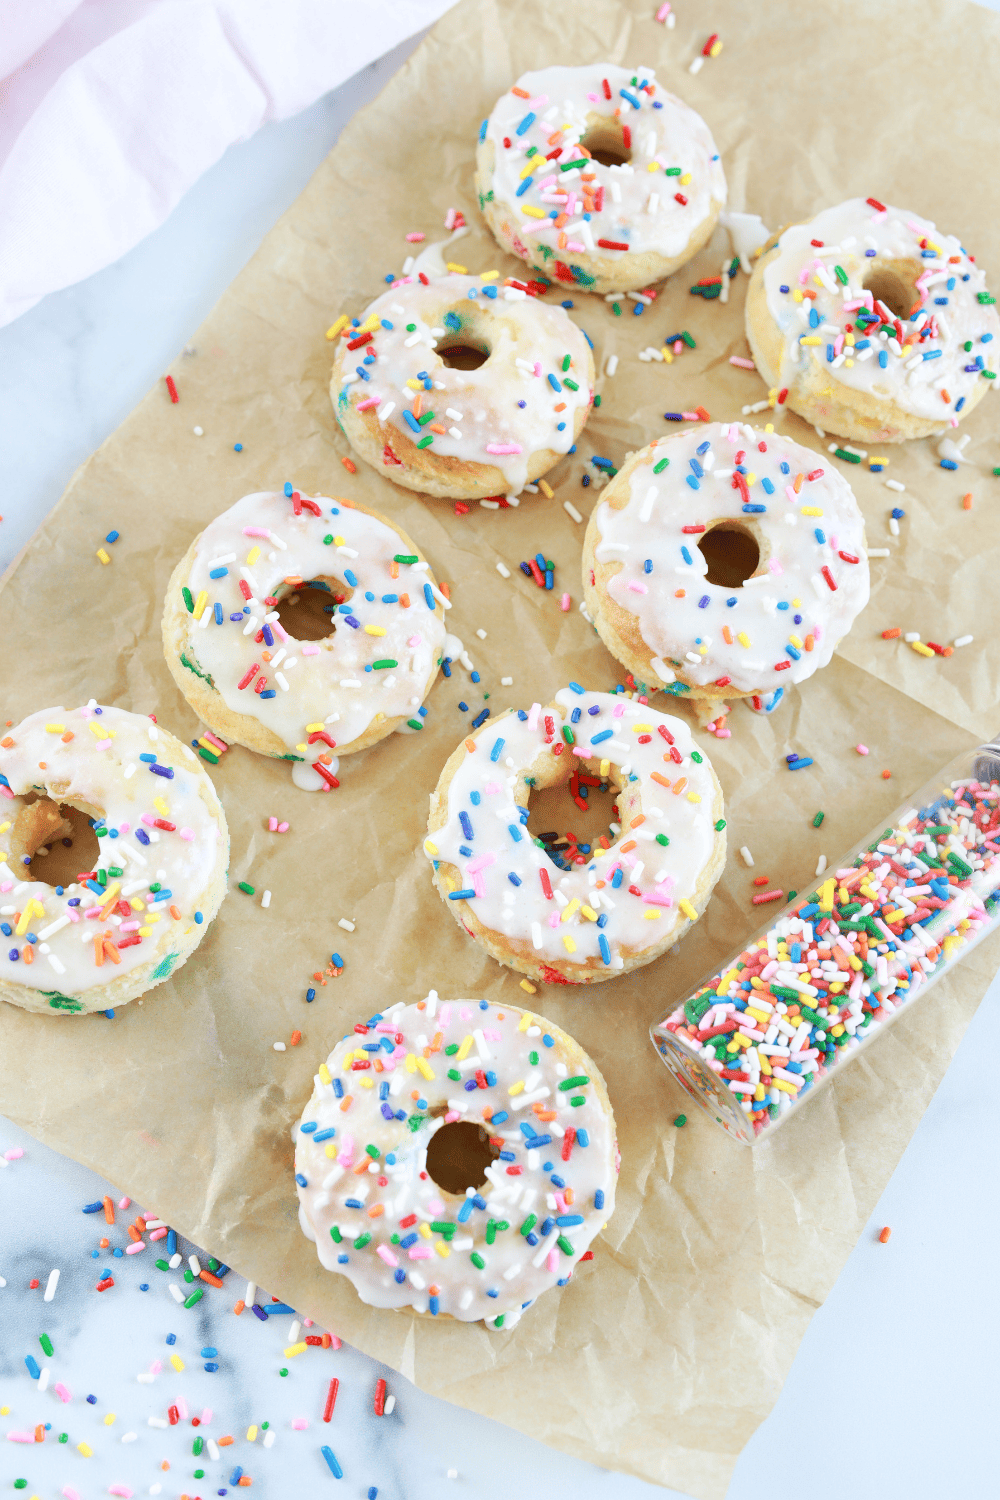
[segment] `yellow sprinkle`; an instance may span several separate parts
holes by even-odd
[[[102,725],[96,723],[91,721],[88,726],[92,734],[97,738],[102,739],[108,737],[107,732]]]
[[[331,1142],[326,1144],[325,1149],[326,1155],[331,1159],[335,1158],[337,1154],[337,1147],[335,1143]]]
[[[61,733],[65,731],[65,725],[61,723],[50,723],[45,725],[46,732],[55,733]]]
[[[490,281],[496,279],[500,273],[496,270],[489,271],[480,273],[480,278],[484,281]]]
[[[33,915],[31,908],[33,903],[29,901],[25,908],[22,912],[15,928],[15,935],[20,936],[25,933],[32,919]]]
[[[795,290],[792,295],[793,295],[793,301],[800,303],[803,301],[803,295],[800,290]]]
[[[170,1356],[170,1362],[174,1369],[179,1372],[183,1372],[185,1368],[185,1362],[177,1355],[175,1354]]]
[[[374,1081],[366,1074],[360,1077],[357,1081],[360,1086],[366,1088],[371,1089],[374,1085]]]
[[[809,507],[803,506],[800,514],[815,517],[823,517],[823,512],[822,508],[816,507]]]
[[[736,1041],[741,1048],[745,1049],[753,1046],[753,1039],[742,1032],[737,1032],[732,1040]]]
[[[339,546],[346,545],[344,536],[334,536],[334,545]]]
[[[519,986],[528,993],[533,994],[537,992],[537,988],[526,979],[522,979]],[[518,1029],[526,1029],[522,1025]],[[526,1018],[522,1018],[523,1022]]]
[[[641,733],[644,732],[651,733],[653,728],[652,724],[643,723],[639,723],[632,726],[633,732]]]
[[[449,1257],[451,1252],[449,1246],[443,1241],[439,1240],[434,1247],[441,1258],[445,1259]]]
[[[104,1424],[107,1426],[112,1426],[116,1419],[116,1414],[112,1413],[108,1413],[104,1419]]]
[[[293,1357],[305,1351],[308,1346],[303,1341],[284,1348],[284,1357],[289,1358]],[[253,1441],[256,1435],[256,1427],[251,1427],[247,1433],[248,1440]]]
[[[423,383],[414,379],[407,379],[406,385],[416,390],[423,388]]]
[[[425,851],[432,857],[437,857],[439,852],[437,847],[431,840],[427,839],[424,842]]]
[[[652,920],[660,918],[660,910],[653,908],[651,908],[644,913],[644,920]]]
[[[110,557],[104,548],[99,548],[95,554],[104,566],[110,563]]]
[[[803,644],[800,638],[793,634],[794,635],[789,635],[789,642],[798,649],[802,649]]]
[[[9,1406],[3,1405],[5,1406],[0,1407],[0,1416],[5,1416],[9,1415],[10,1410]]]
[[[702,800],[701,795],[693,792],[688,792],[686,795],[686,800],[693,803],[698,803]]]
[[[581,914],[589,920],[594,921],[598,920],[597,913],[592,908],[586,905],[581,905]]]
[[[6,861],[8,857],[7,851],[0,851],[0,863]]]
[[[680,185],[685,186],[691,183],[692,177],[691,172],[685,172],[679,179]]]
[[[822,337],[813,335],[814,336],[803,336],[800,340],[800,344],[805,345],[821,345],[824,341]]]
[[[746,1014],[752,1016],[763,1024],[770,1024],[771,1017],[769,1013],[754,1008],[748,1004]]]
[[[922,643],[918,641],[908,643],[914,651],[926,657],[932,657],[934,654],[933,650]]]
[[[552,499],[554,492],[549,484],[544,479],[540,479],[537,481],[538,487],[546,497]]]
[[[521,170],[519,176],[521,180],[530,175],[540,162],[546,159],[540,155],[527,162]]]
[[[566,933],[563,937],[563,941],[566,948],[567,952],[572,953],[576,951],[576,945],[572,938]]]
[[[610,760],[605,758],[601,760],[600,767],[600,772],[602,779],[607,777],[610,772]]]
[[[247,1430],[246,1436],[248,1441],[252,1442],[255,1440],[257,1433],[257,1428],[256,1424],[252,1424]]]
[[[296,749],[301,753],[307,752],[309,747],[305,742],[296,745]]]
[[[425,1222],[419,1226],[419,1233],[425,1238],[431,1238],[431,1229],[429,1223]]]
[[[325,726],[322,722],[306,724],[306,729],[307,733],[319,732],[323,730]]]
[[[751,648],[751,640],[745,632],[740,632],[737,638],[741,645],[747,648]]]
[[[681,899],[679,903],[680,910],[689,920],[693,921],[697,920],[698,914],[696,910],[690,902],[686,899]]]
[[[419,1057],[416,1060],[417,1067],[425,1079],[429,1080],[433,1080],[436,1076],[426,1059]]]
[[[372,313],[359,327],[357,333],[372,332],[380,326],[380,313]]]
[[[349,324],[349,319],[346,314],[342,314],[326,332],[325,336],[327,340],[332,340]]]
[[[416,1059],[413,1053],[408,1053],[405,1058],[404,1062],[404,1066],[407,1072],[412,1073],[416,1073]]]
[[[820,894],[819,905],[821,910],[828,912],[832,911],[833,907],[835,886],[835,878],[830,878],[823,883],[820,890]]]
[[[526,1031],[531,1024],[531,1017],[530,1013],[525,1012],[522,1016],[517,1029],[522,1032]],[[532,993],[536,992],[535,988],[528,986],[528,981],[522,981],[522,987],[529,987]]]
[[[580,898],[574,897],[563,910],[561,916],[561,922],[565,923],[570,920],[576,910],[581,904]]]
[[[758,1082],[755,1087],[753,1096],[756,1101],[762,1101],[766,1096],[766,1091],[764,1086],[762,1083]]]
[[[200,619],[207,603],[207,591],[200,591],[196,599],[192,617],[196,620]]]
[[[318,1076],[323,1084],[328,1085],[332,1082],[332,1078],[326,1063],[320,1063],[318,1070]]]
[[[715,994],[719,997],[725,996],[728,991],[729,986],[733,979],[738,977],[738,970],[732,969],[722,976]]]
[[[162,816],[166,817],[169,811],[169,807],[165,800],[162,796],[158,795],[154,799],[154,807],[160,812]]]
[[[468,274],[466,267],[455,263],[446,263],[446,269],[450,272],[461,274]]]
[[[653,161],[648,164],[647,169],[648,172],[654,172],[658,170],[659,166],[657,162]]]
[[[531,205],[523,205],[521,209],[522,213],[538,219],[543,219],[547,216],[545,212]]]
[[[750,471],[746,476],[748,487],[753,485],[756,480],[756,474]]]
[[[386,635],[387,631],[385,627],[366,625],[364,628],[365,632],[372,636],[381,637]]]
[[[672,363],[674,357],[672,352],[665,344],[660,351],[663,356],[664,362],[668,363]]]
[[[513,1097],[523,1092],[525,1085],[524,1079],[509,1086],[508,1091],[508,1095]]]
[[[78,1451],[84,1456],[87,1457],[93,1456],[93,1449],[85,1442],[80,1442],[77,1446]]]
[[[796,1095],[798,1091],[793,1085],[783,1080],[771,1077],[770,1086],[793,1095]]]
[[[247,556],[246,561],[247,566],[251,566],[260,558],[260,548],[256,546],[253,546]]]
[[[758,1058],[762,1072],[768,1075],[771,1075],[772,1071],[771,1065],[766,1055],[758,1052]]]
[[[449,877],[444,877],[442,881],[446,891],[450,892],[456,889],[455,881]]]
[[[468,1034],[462,1041],[456,1054],[454,1054],[456,1062],[461,1062],[466,1058],[471,1048],[473,1040],[472,1034]]]

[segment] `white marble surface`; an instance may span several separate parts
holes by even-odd
[[[165,1497],[233,1492],[228,1477],[240,1463],[263,1500],[320,1496],[335,1483],[318,1452],[327,1440],[344,1468],[343,1494],[362,1497],[375,1485],[382,1500],[434,1500],[453,1493],[485,1500],[525,1493],[572,1495],[575,1500],[629,1500],[665,1492],[564,1457],[496,1424],[435,1401],[348,1348],[282,1360],[287,1317],[266,1324],[228,1311],[242,1287],[235,1270],[191,1312],[175,1306],[150,1255],[91,1259],[104,1219],[80,1214],[81,1205],[113,1190],[0,1120],[0,1151],[23,1146],[25,1154],[0,1173],[0,1406],[0,1432],[52,1422],[44,1446],[0,1442],[0,1494],[23,1475],[25,1496],[48,1500],[71,1484],[87,1500],[120,1483],[142,1495],[158,1482]],[[996,1493],[990,1434],[996,1406],[997,1300],[990,1291],[1000,1212],[992,1186],[999,1169],[990,1035],[1000,1019],[1000,984],[994,981],[945,1079],[827,1303],[814,1317],[778,1404],[740,1458],[727,1500],[832,1500],[873,1495],[889,1500]],[[109,434],[161,373],[331,146],[347,118],[382,86],[410,49],[409,43],[292,121],[270,126],[226,155],[186,197],[164,226],[117,264],[44,302],[0,334],[0,561],[8,564],[58,498],[75,467]],[[146,1424],[183,1392],[194,1415],[209,1403],[217,1413],[206,1432],[240,1435],[218,1463],[192,1458],[190,1421],[161,1431]],[[22,1360],[31,1352],[74,1392],[71,1404],[35,1389]],[[137,1384],[135,1375],[174,1352],[186,1362],[182,1376],[168,1367],[152,1385]],[[370,1402],[380,1373],[398,1402],[390,1418],[374,1418]],[[248,1424],[268,1420],[278,1436],[271,1449],[245,1441]],[[333,1424],[319,1420],[329,1376],[342,1380]],[[98,1296],[92,1288],[105,1264],[114,1268],[116,1287]],[[63,1271],[53,1303],[40,1301],[52,1267]],[[219,1372],[205,1373],[198,1349],[218,1347]],[[42,1331],[52,1336],[56,1354],[46,1361],[37,1342]],[[888,1246],[876,1242],[883,1223],[894,1229]],[[95,1448],[91,1459],[75,1451],[80,1440]],[[305,1432],[290,1428],[298,1414],[310,1421]]]

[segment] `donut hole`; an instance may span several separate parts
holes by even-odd
[[[881,301],[894,317],[901,320],[908,319],[915,304],[919,304],[921,299],[914,282],[924,269],[919,263],[903,260],[879,264],[867,274],[863,283],[864,289],[870,292],[876,301]]]
[[[527,829],[533,839],[540,840],[551,863],[560,869],[586,866],[603,847],[599,841],[603,837],[609,845],[614,839],[610,824],[618,821],[617,788],[610,778],[600,778],[598,762],[574,761],[573,768],[578,780],[530,791]]]
[[[738,588],[757,571],[760,561],[760,550],[757,540],[749,529],[737,521],[725,520],[714,524],[699,538],[698,547],[708,563],[706,582],[726,588]]]
[[[272,596],[276,601],[278,622],[286,633],[295,641],[314,641],[331,637],[336,629],[336,611],[339,604],[348,602],[355,591],[343,581],[333,576],[320,576],[296,585],[284,585]]]
[[[599,118],[591,123],[579,144],[596,162],[608,167],[623,165],[630,162],[632,158],[631,148],[625,145],[623,127],[620,122],[611,118]]]
[[[443,347],[439,346],[436,351],[441,360],[447,367],[465,371],[473,371],[483,366],[490,357],[491,349],[485,345],[481,347],[470,342],[463,341]]]
[[[97,810],[80,808],[44,797],[38,797],[23,805],[17,814],[11,834],[10,864],[19,876],[54,887],[71,885],[83,874],[94,872],[101,846],[92,826]]]
[[[486,1131],[482,1126],[470,1121],[450,1121],[439,1127],[428,1143],[426,1162],[426,1172],[439,1187],[450,1194],[464,1196],[468,1188],[479,1189],[486,1181],[486,1170],[499,1154],[499,1148],[491,1144]]]

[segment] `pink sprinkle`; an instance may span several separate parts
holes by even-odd
[[[125,1211],[131,1204],[131,1199],[126,1196],[119,1200],[118,1204],[118,1208]]]
[[[191,841],[194,839],[194,834],[193,830],[187,827],[179,829],[179,835],[182,840]]]
[[[697,412],[682,412],[682,416],[684,420],[693,421],[699,421],[701,420]]]
[[[102,909],[100,906],[95,906],[87,909],[84,914],[88,918],[98,918]]]
[[[141,923],[137,920],[127,922],[123,922],[120,927],[120,932],[127,932],[137,930]]]
[[[716,731],[716,738],[727,738],[731,737],[731,731],[727,728],[725,729],[720,729]]]
[[[488,867],[494,863],[496,858],[495,853],[491,852],[486,852],[469,861],[466,867],[468,873],[473,876],[479,873],[483,869]]]
[[[21,1158],[24,1154],[23,1148],[11,1148],[4,1152],[4,1158],[9,1161]]]
[[[71,1485],[66,1485],[60,1493],[67,1500],[81,1500],[80,1494]]]
[[[379,405],[381,398],[377,397],[370,397],[357,404],[356,410],[360,412],[370,409]]]
[[[620,718],[624,715],[625,708],[625,704],[618,704],[613,708],[612,713],[614,718]]]
[[[291,1424],[292,1428],[299,1431],[306,1430],[309,1424],[307,1419],[303,1417],[297,1417],[292,1419]]]
[[[419,243],[424,241],[425,237],[424,233],[420,232],[408,232],[405,237],[408,242],[413,243]],[[451,214],[455,213],[452,209]]]
[[[571,598],[568,593],[564,593],[561,598],[560,604],[562,612],[569,612],[571,605]]]
[[[432,1251],[429,1247],[419,1246],[415,1246],[409,1249],[408,1253],[410,1260],[426,1259],[430,1259],[432,1255]]]
[[[409,638],[407,643],[409,647],[413,648],[422,643],[422,637],[418,635],[414,635],[413,637]]]
[[[549,1272],[554,1272],[558,1270],[559,1264],[559,1252],[554,1249],[549,1251],[546,1260],[546,1267]]]
[[[486,445],[486,452],[495,455],[507,455],[518,454],[522,452],[522,447],[518,444],[500,444],[494,443]]]
[[[398,1266],[398,1257],[390,1250],[388,1246],[382,1244],[377,1247],[376,1252],[383,1261],[392,1268]]]
[[[866,756],[870,753],[868,747],[861,743],[859,743],[854,747],[859,755]]]
[[[268,530],[264,528],[247,526],[242,529],[242,534],[246,536],[269,539],[269,534]]]
[[[159,1360],[154,1360],[149,1367],[149,1374],[157,1375],[163,1371],[163,1363]]]
[[[664,23],[671,10],[671,4],[667,1],[660,6],[655,15],[656,22]]]
[[[289,823],[287,821],[279,823],[277,831],[281,833],[288,831],[289,827]]]
[[[7,892],[11,890],[13,886],[13,881],[7,881],[0,884],[0,891]],[[10,789],[4,788],[5,791]]]
[[[314,643],[302,643],[300,648],[302,656],[314,656],[319,654],[320,648]]]
[[[777,557],[772,557],[768,563],[769,570],[771,574],[777,576],[783,574],[783,567],[780,561]]]
[[[155,827],[155,819],[152,813],[143,813],[141,816],[141,820],[147,827]]]
[[[213,1416],[213,1409],[209,1408],[205,1408],[202,1412],[200,1418],[201,1425],[206,1425],[211,1423]]]
[[[446,1123],[451,1123],[461,1119],[461,1113],[457,1111],[448,1111],[444,1117]]]
[[[331,1345],[334,1350],[339,1350],[342,1346],[342,1342],[339,1337],[331,1333]]]
[[[185,1420],[189,1417],[189,1412],[185,1398],[180,1396],[176,1399],[176,1403],[180,1417]]]
[[[588,92],[587,97],[590,102],[599,102],[600,96],[592,92]]]
[[[112,747],[112,740],[107,738],[96,742],[94,748],[99,751],[103,751]]]
[[[127,822],[119,825],[119,834],[123,835],[127,834],[130,830],[131,825]]]
[[[0,786],[0,791],[8,800],[14,800],[14,794],[8,786]]]
[[[549,927],[555,928],[560,924],[561,918],[560,913],[557,911],[551,914],[548,918]]]
[[[649,591],[646,586],[631,579],[627,584],[627,588],[632,591],[641,594],[645,594]]]
[[[149,1238],[152,1242],[167,1236],[168,1230],[164,1227],[149,1231]]]
[[[303,1326],[310,1329],[313,1325],[313,1320],[309,1318],[303,1318]]]
[[[130,1255],[138,1253],[146,1249],[146,1244],[141,1240],[130,1244],[126,1248],[126,1254]]]
[[[278,820],[274,817],[269,817],[268,822],[268,831],[274,832],[277,830]]]
[[[289,638],[288,634],[277,620],[271,622],[272,630],[278,635],[281,640],[287,642]]]
[[[538,719],[541,708],[540,703],[533,703],[528,714],[527,727],[529,732],[533,732],[537,727]],[[11,886],[4,886],[3,889],[9,889]]]
[[[34,1443],[35,1439],[33,1433],[20,1432],[16,1431],[9,1431],[6,1435],[8,1441],[20,1443]]]
[[[643,895],[643,903],[662,907],[668,907],[672,906],[672,898],[668,895],[664,895],[657,892],[648,892]]]
[[[209,730],[204,730],[202,737],[206,739],[223,753],[228,750],[229,746]]]
[[[71,1391],[61,1382],[55,1384],[54,1389],[64,1403],[68,1403],[72,1398]]]
[[[123,1485],[113,1485],[108,1487],[108,1494],[113,1496],[124,1497],[124,1500],[130,1500],[134,1493],[132,1490]]]
[[[729,363],[740,368],[752,370],[756,369],[755,363],[752,359],[736,356],[730,356]]]

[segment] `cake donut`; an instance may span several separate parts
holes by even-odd
[[[170,578],[161,628],[168,667],[190,705],[211,730],[256,752],[292,761],[295,784],[309,791],[338,786],[336,756],[363,750],[400,728],[422,729],[421,706],[436,676],[445,640],[443,613],[448,606],[416,544],[393,522],[348,500],[301,494],[286,483],[284,492],[246,495],[198,535]],[[329,633],[318,639],[296,640],[281,625],[278,606],[308,585],[328,597]]]
[[[612,1111],[602,1074],[574,1040],[549,1022],[508,1005],[469,1000],[440,1001],[433,990],[425,1001],[380,1012],[339,1041],[314,1078],[313,1094],[294,1132],[300,1226],[326,1269],[348,1276],[364,1304],[510,1329],[543,1291],[566,1283],[613,1211],[619,1159]]]
[[[421,274],[394,285],[345,328],[336,351],[330,391],[336,417],[357,455],[402,486],[440,497],[471,499],[518,491],[547,472],[574,445],[588,417],[593,398],[594,364],[588,339],[561,307],[543,304],[517,286],[496,286],[489,278],[452,274],[432,279]]]
[[[662,280],[688,261],[709,239],[727,196],[725,174],[708,126],[694,110],[660,87],[650,69],[631,70],[606,63],[579,67],[554,67],[524,74],[498,102],[480,130],[475,181],[484,218],[501,245],[549,277],[598,293],[625,292]]]
[[[1000,330],[994,298],[987,290],[985,276],[958,240],[913,212],[858,198],[824,210],[809,222],[790,225],[768,243],[754,269],[746,299],[746,334],[759,371],[772,387],[787,391],[787,406],[821,428],[861,442],[897,442],[943,432],[969,413],[991,386],[997,372],[996,337]]]
[[[630,455],[595,507],[585,535],[583,561],[585,603],[602,641],[640,684],[702,701],[744,697],[755,707],[773,708],[789,684],[802,682],[827,662],[870,596],[863,519],[852,490],[840,473],[810,450],[777,433],[763,433],[743,424],[712,423],[677,433]]]
[[[208,774],[191,750],[148,717],[92,702],[82,709],[47,709],[27,717],[0,739],[0,903],[0,998],[28,1010],[53,1016],[113,1010],[168,979],[196,949],[225,895],[230,843],[225,815]],[[71,808],[90,819],[100,849],[94,860],[64,856],[76,873],[63,884],[50,884],[45,877],[47,861],[56,862],[50,845],[77,843],[86,820],[68,817]]]
[[[572,683],[548,706],[508,712],[467,737],[447,762],[432,796],[425,852],[433,864],[436,888],[461,926],[497,960],[541,982],[583,984],[605,980],[650,962],[678,940],[701,914],[724,865],[726,843],[722,792],[713,770],[683,722],[622,696],[587,691]],[[530,791],[571,783],[580,772],[596,774],[614,791],[622,832],[587,864],[562,873],[526,829]]]

